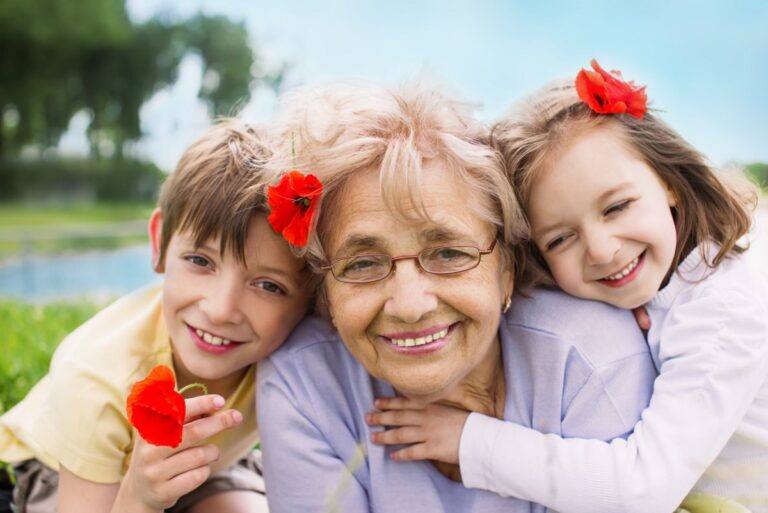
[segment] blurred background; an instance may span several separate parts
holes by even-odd
[[[766,189],[768,179],[768,3],[757,0],[652,0],[641,2],[479,0],[366,1],[126,0],[1,0],[0,5],[0,326],[4,355],[15,344],[14,358],[2,358],[0,375],[20,376],[19,369],[37,365],[44,371],[51,346],[105,302],[159,278],[151,271],[145,226],[161,182],[183,151],[217,116],[238,114],[253,122],[269,120],[279,94],[293,87],[338,79],[367,79],[392,83],[426,75],[478,105],[479,117],[492,122],[511,104],[556,77],[572,77],[594,57],[607,69],[621,69],[625,77],[646,86],[652,107],[718,166],[740,166]],[[768,260],[766,202],[757,213],[753,258]],[[11,398],[0,395],[0,414]]]

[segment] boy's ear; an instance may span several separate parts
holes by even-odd
[[[162,213],[160,208],[156,208],[152,213],[149,220],[148,227],[152,256],[152,266],[155,271],[159,273],[164,272],[164,263],[160,261],[160,249],[162,229]]]

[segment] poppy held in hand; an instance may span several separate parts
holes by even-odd
[[[575,83],[578,95],[594,112],[601,114],[615,114],[626,113],[641,120],[647,109],[647,97],[645,93],[645,86],[637,86],[632,82],[624,81],[620,72],[614,70],[609,73],[600,67],[597,61],[593,59],[591,65],[594,71],[582,69],[577,75]]]
[[[127,400],[127,410],[129,422],[138,430],[140,436],[150,444],[161,446],[177,447],[182,442],[182,434],[186,411],[186,407],[184,399],[180,393],[176,391],[174,375],[170,368],[158,364],[145,379],[135,383],[132,388]]]
[[[268,220],[273,229],[284,237],[286,241],[295,246],[305,246],[314,221],[313,217],[318,199],[322,192],[322,183],[312,174],[305,175],[295,170],[284,174],[278,185],[268,187],[267,198],[271,211]]]

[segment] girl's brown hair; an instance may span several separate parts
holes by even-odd
[[[702,256],[709,267],[716,267],[730,252],[741,253],[748,247],[738,240],[749,231],[757,198],[756,189],[743,178],[717,173],[707,162],[705,157],[660,119],[648,112],[641,120],[625,114],[605,115],[595,113],[579,98],[572,83],[560,82],[545,88],[496,124],[492,131],[492,144],[502,155],[510,180],[523,208],[528,209],[531,185],[537,173],[557,157],[559,151],[574,135],[599,127],[617,128],[626,143],[669,187],[677,200],[673,213],[677,230],[677,243],[671,269],[676,269],[684,258],[697,246],[706,241],[713,241],[720,245],[718,253],[710,262],[702,250]],[[529,286],[542,283],[554,284],[541,255],[533,242],[529,240],[517,248],[516,256],[519,263],[518,286]]]

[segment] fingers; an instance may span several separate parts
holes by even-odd
[[[650,330],[651,324],[651,319],[645,307],[640,306],[632,310],[635,317],[637,323],[641,330],[646,331]]]
[[[404,427],[400,428],[383,431],[379,431],[371,433],[371,441],[379,445],[392,445],[413,444],[420,443],[425,441],[424,430],[419,427]]]
[[[366,415],[365,420],[369,426],[418,426],[423,425],[426,418],[426,414],[424,410],[390,410],[379,412],[372,412]]]
[[[186,415],[185,422],[187,422],[203,415],[210,415],[221,409],[224,406],[225,402],[224,398],[218,395],[212,394],[185,399],[186,407]]]
[[[374,407],[381,410],[391,410],[414,409],[414,410],[423,409],[426,405],[413,400],[402,397],[384,397],[374,399]]]
[[[238,411],[233,409],[220,412],[216,414],[189,422],[184,425],[182,442],[178,449],[179,451],[197,445],[208,438],[228,429],[238,426],[242,421],[242,414]]]

